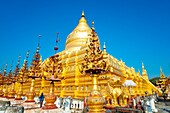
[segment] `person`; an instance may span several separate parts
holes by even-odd
[[[136,108],[136,104],[137,106],[136,100],[134,95],[132,100],[133,102],[133,108],[137,109]]]
[[[144,97],[143,95],[140,99],[141,109],[144,110]]]
[[[41,108],[44,100],[44,96],[42,92],[39,98],[40,102],[40,108]]]
[[[158,109],[156,109],[155,104],[155,100],[152,94],[150,100],[150,105],[153,112],[158,112]]]
[[[144,113],[148,113],[148,103],[149,105],[148,101],[148,97],[144,96],[143,101],[144,101],[143,106]]]

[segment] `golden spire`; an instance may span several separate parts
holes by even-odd
[[[87,20],[86,22],[84,11],[82,11],[82,13],[81,17],[79,21],[79,24],[85,22],[86,24]]]
[[[142,69],[144,69],[144,63],[142,61]]]
[[[138,69],[138,73],[140,74],[140,69]]]
[[[162,71],[162,67],[160,67],[160,78],[163,78],[161,79],[165,78],[166,78],[166,77]]]
[[[103,47],[104,52],[106,52],[106,46],[105,41]]]
[[[92,30],[95,30],[94,23],[94,21],[92,21]]]
[[[162,67],[160,65],[160,71],[162,74]]]
[[[147,81],[148,79],[148,77],[146,69],[144,67],[144,63],[142,61],[142,75]]]
[[[80,17],[85,17],[84,10],[82,12],[82,16]]]

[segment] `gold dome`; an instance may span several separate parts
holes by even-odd
[[[90,37],[89,34],[91,34],[91,29],[88,25],[84,15],[84,12],[82,12],[82,15],[77,26],[68,36],[66,41],[65,50],[68,51],[73,51],[80,50],[80,48],[84,46],[84,44],[85,46],[87,41]]]

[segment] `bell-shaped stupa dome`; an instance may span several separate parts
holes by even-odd
[[[87,23],[86,19],[85,18],[84,12],[82,12],[82,15],[77,26],[68,36],[66,40],[65,50],[70,52],[73,51],[80,50],[80,48],[84,46],[85,44],[86,46],[87,41],[90,37],[89,34],[91,34],[91,29]]]

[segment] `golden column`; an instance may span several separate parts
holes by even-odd
[[[91,36],[90,41],[88,47],[87,51],[86,49],[85,59],[84,57],[85,63],[82,63],[81,67],[80,65],[80,71],[85,74],[87,75],[87,74],[91,76],[92,78],[92,86],[93,84],[92,91],[90,93],[90,97],[89,95],[88,100],[87,104],[89,108],[89,112],[92,113],[99,113],[104,112],[103,105],[104,107],[105,100],[102,96],[98,89],[98,80],[99,74],[106,72],[107,68],[106,62],[103,57],[103,53],[100,49],[99,39],[98,38],[96,33],[95,32],[94,27],[92,27],[92,32],[90,36]],[[94,24],[94,23],[95,22],[91,23]]]

